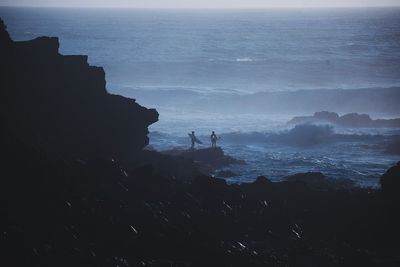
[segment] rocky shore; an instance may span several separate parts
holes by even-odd
[[[160,152],[167,155],[175,156],[179,158],[188,159],[194,161],[199,169],[202,170],[202,173],[208,175],[212,174],[215,170],[233,164],[245,164],[245,161],[236,159],[228,155],[225,155],[224,151],[219,147],[211,148],[197,149],[174,149]]]
[[[345,182],[333,183],[318,173],[305,173],[289,177],[285,182],[273,183],[266,177],[260,176],[254,183],[227,185],[225,180],[206,176],[196,161],[210,160],[211,165],[215,163],[214,156],[229,164],[235,162],[220,150],[163,154],[142,149],[148,144],[147,127],[157,120],[157,112],[140,106],[133,100],[107,93],[103,69],[88,65],[85,56],[63,56],[58,53],[58,40],[53,38],[40,38],[26,42],[13,42],[0,20],[0,65],[1,105],[0,128],[3,135],[1,142],[0,230],[1,266],[308,266],[398,266],[400,262],[400,222],[399,215],[400,162],[381,177],[382,188],[376,190],[355,188]]]

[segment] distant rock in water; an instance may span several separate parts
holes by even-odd
[[[308,147],[312,146],[331,142],[335,140],[335,134],[331,125],[321,125],[303,124],[301,125],[297,125],[291,129],[287,131],[278,134],[274,134],[269,136],[269,141],[283,143],[291,146],[304,147]]]
[[[1,118],[4,127],[12,130],[19,139],[54,156],[69,156],[87,158],[95,156],[105,156],[120,159],[128,159],[148,144],[148,126],[158,120],[158,113],[153,109],[144,108],[131,99],[116,95],[109,94],[106,89],[105,74],[103,68],[88,65],[87,56],[66,56],[59,54],[59,38],[40,37],[33,40],[20,42],[12,42],[7,32],[4,23],[0,20],[0,73],[1,96],[0,100]]]
[[[400,155],[400,136],[396,137],[388,143],[385,146],[385,152],[389,154],[398,155]]]
[[[238,160],[230,156],[224,154],[223,150],[219,147],[215,148],[209,148],[193,150],[192,149],[188,150],[176,149],[166,151],[162,151],[163,154],[173,155],[174,156],[178,156],[196,161],[205,167],[209,167],[207,172],[210,172],[216,169],[232,164],[244,164],[245,162],[241,160]]]
[[[377,119],[375,120],[371,119],[369,115],[365,114],[351,113],[340,116],[336,112],[320,111],[322,112],[317,112],[312,116],[301,116],[292,118],[288,123],[289,124],[319,123],[328,123],[344,127],[359,128],[400,128],[400,118],[394,119]]]
[[[297,125],[288,132],[286,136],[288,144],[300,146],[310,146],[328,142],[332,139],[334,133],[332,127],[328,126],[304,125]]]

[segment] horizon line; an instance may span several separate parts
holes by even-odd
[[[259,7],[144,7],[122,6],[73,6],[65,5],[67,6],[59,5],[1,5],[0,3],[0,8],[62,8],[81,9],[79,8],[88,9],[125,9],[148,10],[210,10],[256,10],[279,9],[344,9],[381,8],[400,8],[400,4],[398,5],[374,5],[362,6],[358,5],[348,6],[281,6]]]

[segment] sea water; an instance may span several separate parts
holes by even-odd
[[[192,105],[218,99],[217,105],[223,110],[224,103],[232,98],[265,91],[269,92],[305,89],[349,89],[400,86],[400,8],[302,9],[224,10],[145,10],[123,9],[25,8],[0,7],[0,14],[14,40],[26,40],[41,36],[58,36],[60,40],[60,53],[65,54],[88,54],[90,64],[103,66],[106,72],[107,88],[109,92],[135,98],[144,106],[156,108],[160,113],[160,121],[151,127],[151,147],[161,150],[176,147],[186,147],[190,144],[186,133],[195,129],[208,146],[208,135],[214,130],[221,134],[258,132],[262,134],[279,133],[286,130],[286,122],[293,114],[266,114],[241,112],[242,108],[239,103],[234,113],[210,111],[210,106]],[[239,175],[231,178],[230,182],[250,181],[258,175],[266,175],[277,181],[294,172],[320,171],[332,178],[349,178],[361,185],[376,186],[380,175],[400,157],[382,153],[383,149],[372,145],[369,138],[354,141],[330,142],[303,147],[271,142],[229,142],[223,139],[218,142],[229,155],[245,160],[249,164],[229,167]],[[361,136],[373,135],[382,136],[399,134],[382,129],[377,133],[370,129]],[[375,141],[380,144],[385,142],[385,138]]]
[[[215,10],[146,10],[124,9],[93,9],[11,8],[0,7],[0,15],[7,25],[13,39],[25,40],[44,35],[59,37],[61,54],[88,54],[90,63],[105,67],[110,92],[129,93],[129,88],[158,88],[195,89],[200,91],[233,90],[248,92],[267,90],[286,90],[290,89],[386,87],[400,85],[400,8],[327,9]]]

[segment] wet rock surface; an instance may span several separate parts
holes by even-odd
[[[190,159],[198,163],[202,168],[204,172],[208,174],[217,169],[227,166],[231,164],[245,164],[244,160],[239,160],[232,157],[228,155],[225,155],[223,150],[219,147],[214,148],[210,148],[200,149],[190,149],[186,150],[180,149],[176,149],[165,151],[160,152],[167,155],[177,156],[186,159]]]

